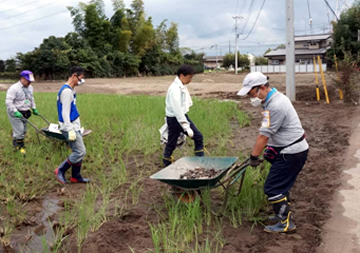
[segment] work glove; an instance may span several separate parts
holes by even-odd
[[[68,140],[73,141],[77,140],[76,139],[76,134],[74,130],[72,130],[68,132]]]
[[[193,138],[194,134],[192,129],[191,129],[189,124],[183,124],[184,131],[185,131],[190,138]]]
[[[254,156],[250,155],[249,164],[250,166],[255,167],[259,166],[263,161],[261,158],[260,160],[258,156]]]
[[[17,110],[14,114],[15,117],[18,118],[22,118],[22,114],[18,111]]]
[[[35,115],[39,115],[39,113],[37,109],[35,107],[33,110],[33,114]]]

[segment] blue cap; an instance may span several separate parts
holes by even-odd
[[[35,81],[34,76],[32,72],[28,70],[23,70],[20,74],[21,77],[23,77],[30,82],[34,82]]]

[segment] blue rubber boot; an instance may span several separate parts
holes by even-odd
[[[65,174],[67,170],[71,167],[71,163],[70,163],[67,158],[59,167],[55,169],[55,174],[58,181],[63,184],[66,184],[67,182],[65,178]]]
[[[82,164],[82,160],[81,162],[77,164],[73,164],[72,167],[72,177],[70,179],[71,182],[74,183],[86,183],[90,182],[90,179],[88,178],[83,178],[80,173],[81,168]]]

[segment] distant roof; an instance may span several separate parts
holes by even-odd
[[[204,56],[203,59],[203,61],[216,61],[216,56]],[[217,60],[220,61],[224,60],[223,59],[223,56],[217,56]]]
[[[321,48],[319,49],[295,49],[295,55],[306,55],[325,54],[327,50],[327,48]],[[278,56],[282,56],[286,55],[286,49],[278,49],[276,50],[271,51],[263,56],[267,57]]]
[[[295,41],[299,41],[316,40],[325,40],[331,37],[333,35],[329,34],[318,34],[316,35],[311,35],[299,36],[295,36]]]

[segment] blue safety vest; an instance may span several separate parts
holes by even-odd
[[[57,99],[58,121],[59,120],[60,122],[64,122],[62,115],[62,104],[60,101],[61,94],[63,90],[67,88],[71,89],[71,87],[67,84],[66,84],[62,86],[58,94]],[[78,112],[76,105],[76,93],[74,93],[74,99],[71,104],[70,115],[70,121],[72,122],[76,120],[80,115]]]

